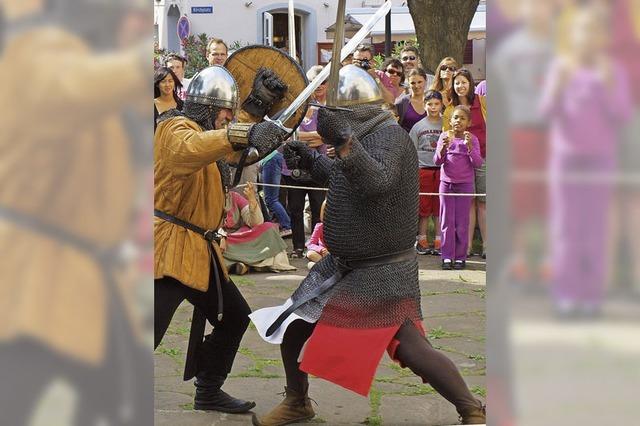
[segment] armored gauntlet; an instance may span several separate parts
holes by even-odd
[[[276,73],[269,69],[263,67],[259,69],[254,80],[252,90],[242,106],[243,109],[253,115],[261,118],[265,116],[274,104],[282,99],[288,88],[286,84],[278,77]]]

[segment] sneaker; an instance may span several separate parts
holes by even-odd
[[[452,268],[452,263],[450,259],[443,259],[442,262],[442,270],[451,270]]]
[[[462,260],[456,260],[453,266],[453,269],[457,270],[461,270],[465,269],[466,265],[466,261]]]
[[[440,247],[441,249],[441,241],[440,239],[436,239],[434,242],[434,247],[431,251],[432,256],[433,255],[440,256],[441,254]]]
[[[417,254],[422,255],[426,255],[431,253],[431,251],[428,247],[428,246],[423,245],[419,242],[416,242],[415,246]]]
[[[281,239],[282,238],[290,237],[292,234],[292,230],[290,229],[282,229],[280,232]]]
[[[316,262],[310,261],[309,261],[307,265],[307,268],[310,270],[315,266]]]

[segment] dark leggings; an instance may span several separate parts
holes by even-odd
[[[455,405],[459,411],[469,407],[477,407],[479,403],[472,395],[454,363],[446,356],[433,348],[429,342],[411,323],[407,322],[401,326],[395,336],[400,343],[396,351],[396,358],[404,365],[429,384],[446,399]],[[281,347],[281,351],[286,375],[287,387],[302,393],[306,392],[308,388],[308,375],[300,370],[297,359],[304,343],[312,334],[315,324],[310,324],[302,320],[296,320],[289,325],[285,334]]]
[[[186,299],[193,305],[201,309],[210,323],[215,326],[211,334],[206,337],[200,350],[207,355],[202,370],[214,374],[222,376],[227,375],[230,370],[238,347],[249,322],[250,308],[237,287],[230,281],[222,284],[223,303],[224,302],[222,323],[217,323],[217,296],[214,278],[210,277],[210,283],[208,292],[203,292],[187,287],[172,277],[165,277],[160,279],[156,279],[154,285],[154,315],[155,349],[159,345],[165,333],[178,306]]]

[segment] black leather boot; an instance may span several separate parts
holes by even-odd
[[[225,376],[218,376],[202,373],[197,375],[195,380],[196,392],[194,403],[194,409],[199,410],[205,410],[218,411],[228,413],[244,413],[255,407],[255,402],[238,399],[231,396],[224,392],[221,388],[226,378]]]

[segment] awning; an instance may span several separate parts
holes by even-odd
[[[391,19],[391,31],[393,35],[415,35],[415,28],[408,7],[395,7],[391,9],[392,16]],[[479,5],[473,18],[469,30],[469,38],[480,39],[486,38],[486,4]],[[369,8],[354,8],[346,10],[345,28],[347,21],[360,23],[360,27],[370,19],[375,12],[375,9]],[[377,36],[384,35],[385,29],[385,20],[381,19],[374,26],[370,36]],[[335,28],[335,24],[325,30],[328,38],[333,38],[333,33]],[[348,38],[349,33],[345,33]],[[356,29],[351,36],[355,33]]]
[[[345,22],[345,35],[348,39],[352,37],[364,26],[357,20],[350,15],[346,13]],[[326,28],[325,32],[328,38],[333,39],[336,25],[335,23],[330,26]]]

